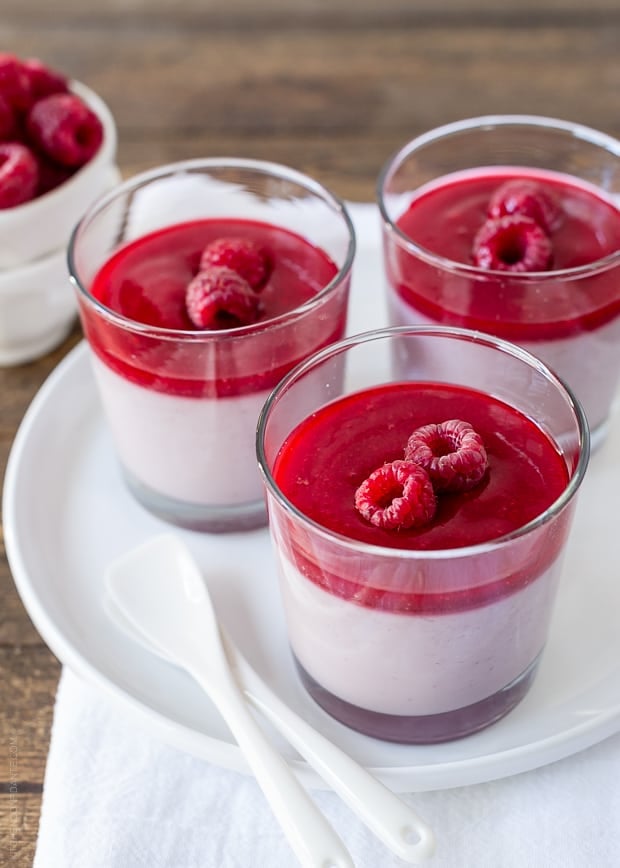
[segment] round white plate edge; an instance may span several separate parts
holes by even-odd
[[[87,347],[82,343],[69,353],[51,373],[33,400],[22,421],[11,449],[5,475],[3,502],[6,551],[17,590],[37,630],[58,659],[89,683],[104,690],[108,696],[123,706],[141,726],[147,725],[166,742],[182,750],[237,771],[247,772],[248,768],[239,750],[235,745],[196,731],[183,724],[169,720],[165,715],[130,695],[83,658],[78,648],[69,642],[42,605],[32,584],[17,541],[18,533],[14,513],[21,462],[40,410],[71,367],[86,359]],[[587,718],[577,725],[548,737],[497,753],[429,766],[372,767],[372,771],[393,789],[402,792],[416,792],[475,784],[523,772],[561,759],[591,746],[616,733],[620,727],[620,708],[614,707],[594,719]],[[305,762],[293,760],[291,764],[302,781],[309,787],[320,788],[326,785]]]
[[[242,755],[235,745],[196,731],[180,723],[170,721],[165,715],[130,695],[83,658],[78,648],[68,641],[40,603],[21,554],[14,512],[23,453],[27,451],[29,438],[38,418],[40,409],[63,381],[68,369],[86,361],[87,347],[82,343],[69,353],[47,379],[24,416],[10,454],[5,478],[3,502],[6,551],[17,590],[37,630],[55,655],[88,683],[104,690],[109,697],[122,704],[140,726],[147,726],[168,744],[224,767],[247,773],[248,768]],[[585,749],[617,732],[620,725],[620,709],[610,709],[607,714],[597,717],[595,726],[591,719],[553,736],[494,754],[430,766],[372,767],[372,772],[394,790],[404,792],[417,792],[475,784],[516,774],[556,761]],[[325,784],[304,761],[292,761],[293,768],[307,787],[322,788]]]

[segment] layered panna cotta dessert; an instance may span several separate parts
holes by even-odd
[[[277,489],[315,528],[276,508],[270,518],[279,561],[284,605],[292,649],[303,683],[316,701],[338,720],[368,735],[403,743],[435,743],[469,734],[504,716],[527,693],[545,643],[569,521],[568,511],[509,544],[501,544],[543,514],[564,493],[570,476],[566,457],[552,438],[520,410],[480,391],[443,382],[404,382],[368,387],[325,404],[294,427],[277,451],[272,472]]]
[[[385,258],[388,281],[391,325],[440,324],[480,330],[516,343],[541,359],[570,385],[583,404],[592,430],[596,433],[607,419],[617,386],[620,363],[620,217],[619,205],[597,188],[565,174],[518,167],[494,167],[454,173],[427,184],[404,199],[395,226],[415,249],[388,232],[385,236]]]
[[[114,253],[97,272],[88,291],[99,305],[81,304],[81,313],[108,422],[130,487],[142,502],[162,517],[192,528],[212,530],[241,529],[265,522],[264,498],[256,463],[254,441],[258,414],[268,394],[285,373],[308,354],[342,336],[345,327],[346,291],[339,292],[316,314],[302,312],[333,279],[339,269],[325,252],[293,232],[264,222],[227,218],[208,218],[165,226],[127,243]]]

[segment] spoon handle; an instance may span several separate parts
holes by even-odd
[[[229,727],[282,828],[291,846],[304,868],[354,868],[350,855],[341,840],[288,765],[268,740],[252,715],[230,670],[222,647],[222,666],[213,666],[214,642],[209,650],[209,658],[205,660],[200,649],[182,662],[195,679],[214,701]]]
[[[254,706],[264,714],[346,803],[358,814],[375,834],[402,859],[412,864],[420,864],[433,855],[435,844],[432,830],[406,803],[332,742],[310,726],[277,696],[260,678],[231,640],[222,632],[222,636],[229,660],[239,676],[240,683]]]

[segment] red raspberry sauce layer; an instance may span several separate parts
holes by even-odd
[[[563,492],[569,479],[566,464],[553,442],[531,421],[511,407],[476,391],[444,384],[421,384],[408,382],[379,387],[351,395],[326,406],[300,424],[283,443],[274,466],[274,476],[283,493],[305,515],[339,535],[393,550],[451,550],[492,540],[516,530],[546,510]],[[445,560],[429,561],[423,565],[346,551],[310,533],[292,519],[286,521],[278,536],[286,556],[306,578],[334,595],[366,607],[401,613],[443,614],[480,607],[518,591],[542,575],[556,559],[566,540],[572,511],[565,509],[557,520],[544,525],[513,548],[455,559],[450,566]],[[481,484],[469,491],[439,495],[436,516],[424,527],[393,531],[375,527],[364,520],[353,506],[356,487],[382,462],[400,459],[412,429],[457,415],[468,420],[481,435],[488,453],[489,468]]]
[[[564,280],[527,278],[519,283],[519,276],[492,275],[473,290],[473,280],[466,277],[440,278],[435,270],[402,251],[391,264],[391,281],[405,301],[435,322],[489,331],[512,340],[550,339],[598,327],[620,313],[620,267],[603,274],[576,280],[568,290]],[[473,265],[472,248],[474,237],[487,218],[488,204],[495,191],[510,178],[517,177],[537,182],[558,201],[564,216],[550,232],[553,251],[551,271],[574,268],[595,262],[620,249],[620,212],[614,204],[597,196],[591,189],[571,183],[567,176],[550,173],[534,173],[528,169],[511,169],[510,172],[488,170],[447,177],[445,183],[434,185],[413,200],[396,223],[405,235],[430,252],[457,263]]]
[[[511,533],[541,514],[562,494],[569,480],[565,461],[552,441],[530,420],[510,406],[477,391],[451,385],[401,382],[349,395],[320,409],[295,429],[280,448],[273,474],[284,495],[305,515],[334,532],[367,543],[390,548],[430,550],[454,548],[475,545]],[[376,527],[364,520],[354,506],[355,490],[379,465],[401,459],[412,430],[456,416],[467,420],[481,436],[487,450],[489,466],[483,481],[470,491],[440,494],[436,516],[424,527],[395,531]]]
[[[229,341],[223,331],[211,333],[222,340],[197,352],[196,344],[160,339],[121,329],[82,304],[82,316],[89,343],[106,364],[127,379],[159,391],[194,397],[237,395],[273,387],[289,369],[308,354],[341,336],[345,325],[342,304],[327,309],[319,325],[309,318],[301,323],[281,326],[267,339],[265,335],[271,320],[297,308],[313,298],[332,281],[338,270],[326,253],[297,235],[281,228],[260,222],[230,219],[212,219],[178,224],[156,231],[128,244],[115,253],[98,272],[90,289],[92,295],[109,309],[132,321],[170,330],[194,331],[197,335],[210,333],[197,330],[188,316],[185,304],[186,286],[198,271],[201,254],[208,243],[223,236],[235,236],[255,240],[270,249],[274,267],[268,283],[260,294],[262,313],[254,327],[257,334],[236,340],[232,329]]]

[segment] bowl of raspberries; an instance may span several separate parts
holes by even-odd
[[[76,308],[66,268],[66,249],[73,227],[94,199],[118,182],[120,175],[116,162],[117,134],[114,119],[104,101],[84,84],[75,81],[38,59],[21,59],[13,54],[0,52],[0,364],[16,364],[30,360],[49,351],[64,339],[75,317]]]

